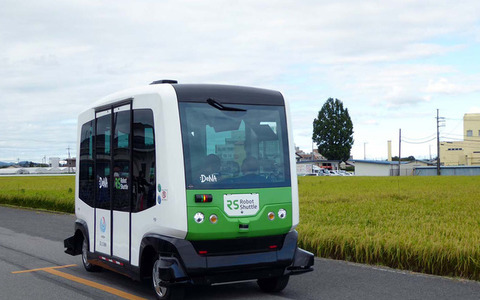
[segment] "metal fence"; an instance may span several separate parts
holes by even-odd
[[[476,176],[480,175],[480,166],[442,166],[440,169],[441,175],[446,176]],[[413,175],[418,176],[437,176],[437,167],[416,167],[414,170]]]
[[[399,172],[401,177],[402,176],[410,176],[415,175],[415,168],[409,167],[402,167],[400,170],[400,172],[399,171],[398,168],[394,168],[390,169],[390,176],[399,176]]]

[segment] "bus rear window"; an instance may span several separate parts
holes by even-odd
[[[290,179],[287,136],[284,106],[232,105],[238,110],[223,110],[206,103],[179,102],[184,155],[187,189],[215,189],[270,187],[290,186]]]

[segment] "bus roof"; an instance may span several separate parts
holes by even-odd
[[[137,87],[120,91],[106,96],[92,104],[89,109],[103,106],[133,97],[136,95],[166,92],[169,89],[173,88],[177,95],[178,101],[185,102],[204,102],[210,98],[225,104],[247,104],[270,105],[284,105],[284,98],[280,92],[273,90],[250,87],[230,85],[208,84],[181,84],[161,83]]]
[[[202,84],[176,84],[172,85],[176,92],[178,101],[185,102],[204,102],[210,98],[225,104],[247,104],[270,105],[277,105],[284,106],[284,98],[280,92],[272,90],[249,87],[226,85]]]

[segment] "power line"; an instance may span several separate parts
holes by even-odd
[[[428,140],[435,137],[436,135],[436,133],[433,133],[426,137],[420,138],[416,138],[402,137],[403,140],[417,141]]]
[[[454,140],[454,142],[458,142],[473,143],[479,143],[480,141],[480,140],[472,139],[468,139],[455,137],[447,136],[441,136],[442,139],[447,139]],[[442,141],[445,142],[449,142],[447,141]]]
[[[455,135],[458,137],[453,137],[453,135],[442,135],[441,137],[443,138],[456,140],[468,142],[480,142],[480,139],[472,138],[467,137],[466,139],[463,135]]]
[[[456,120],[460,122],[456,122],[456,125],[454,127],[449,133],[451,133],[457,130],[458,126],[463,123],[462,120],[454,119]],[[453,119],[449,119],[449,120],[453,120]]]
[[[404,142],[410,144],[423,144],[428,143],[435,140],[437,138],[435,137],[434,137],[430,139],[425,141],[411,142],[413,141],[407,141],[403,139],[401,140]]]
[[[448,133],[449,134],[445,134],[445,136],[449,135],[454,136],[459,136],[464,137],[464,135],[462,134]]]

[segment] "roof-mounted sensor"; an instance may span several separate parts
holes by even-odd
[[[176,84],[179,82],[176,80],[165,79],[161,80],[153,81],[153,82],[149,84],[151,85],[158,84]]]

